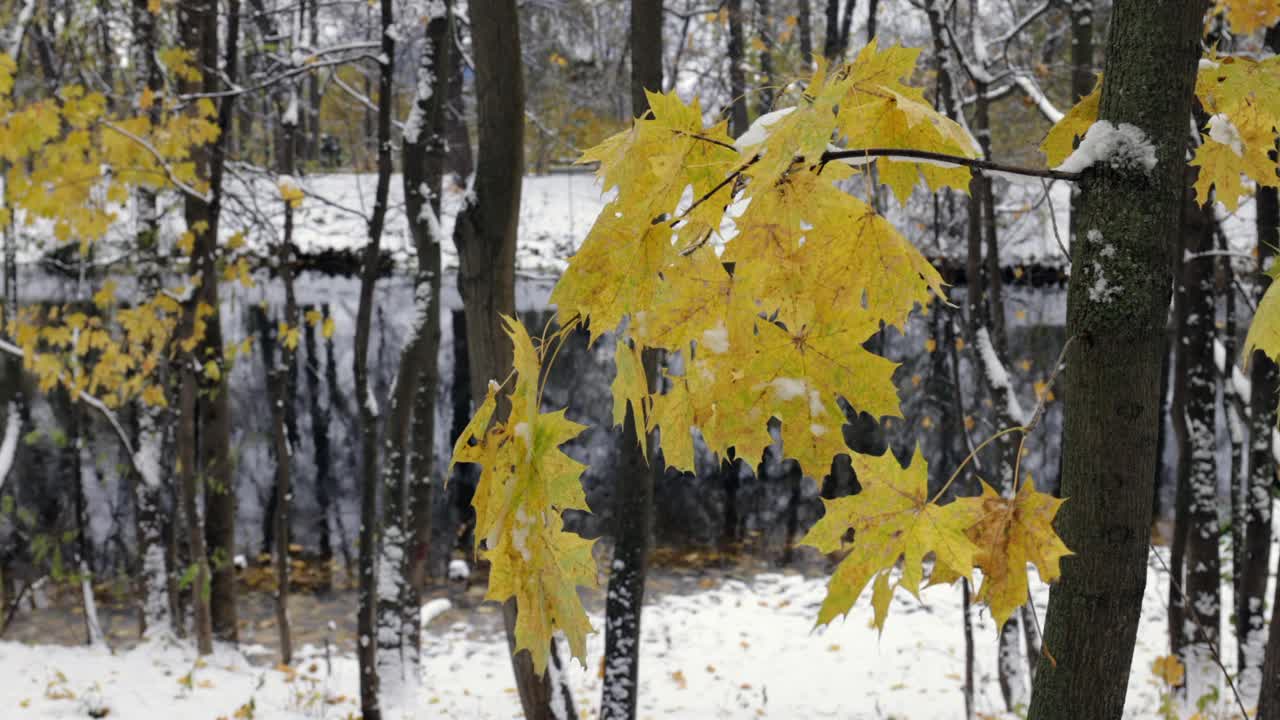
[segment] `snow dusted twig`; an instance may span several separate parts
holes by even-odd
[[[182,191],[204,202],[211,202],[210,194],[201,192],[186,183],[176,176],[167,160],[152,144],[145,139],[108,120],[103,120],[102,125],[136,143],[154,157],[162,168],[167,179]]]
[[[363,60],[379,61],[377,57],[366,53],[362,53],[357,55],[331,59],[293,67],[277,75],[249,86],[241,86],[233,84],[230,89],[212,92],[199,92],[180,95],[178,99],[185,102],[201,99],[220,99],[252,93],[268,88],[274,85],[300,75],[324,68],[348,64]]]
[[[1037,169],[1008,165],[987,160],[914,149],[868,148],[824,152],[818,162],[819,166],[839,160],[879,157],[903,160],[920,160],[968,167],[975,170],[1077,182],[1081,179],[1081,173],[1077,172],[1047,169]]]
[[[1064,117],[1064,113],[1051,102],[1036,82],[1030,75],[1015,73],[1011,82],[1020,88],[1036,106],[1039,112],[1051,123],[1056,124]]]

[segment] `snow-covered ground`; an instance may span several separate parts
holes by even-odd
[[[964,653],[959,589],[934,587],[923,594],[925,605],[899,593],[882,635],[870,626],[871,612],[865,596],[847,619],[814,631],[813,622],[824,593],[825,579],[788,574],[761,574],[747,582],[732,580],[694,594],[653,597],[644,610],[639,718],[962,718]],[[322,649],[305,647],[291,670],[274,667],[267,656],[254,663],[245,657],[266,650],[221,648],[201,662],[187,646],[146,646],[114,655],[105,650],[0,643],[0,718],[86,718],[91,710],[110,709],[107,717],[134,720],[206,719],[248,717],[293,720],[358,716],[357,664],[351,655],[336,655],[327,663]],[[427,609],[435,618],[424,635],[424,675],[415,715],[397,712],[390,717],[494,719],[520,717],[504,638],[479,633],[460,611],[438,614],[444,601],[436,600]],[[1153,718],[1160,701],[1160,685],[1151,672],[1152,660],[1166,653],[1166,582],[1158,564],[1150,570],[1130,685],[1126,717]],[[996,633],[988,615],[975,615],[979,712],[1003,718],[995,673]],[[587,668],[572,663],[570,680],[580,717],[596,717],[600,693],[603,635],[591,636]],[[1047,589],[1035,590],[1042,622]],[[1234,658],[1234,647],[1223,647],[1223,657]],[[252,702],[253,715],[235,712]]]

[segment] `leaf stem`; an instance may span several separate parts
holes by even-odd
[[[972,450],[962,461],[938,492],[930,499],[929,503],[936,503],[957,478],[961,472],[977,455],[984,448],[1004,436],[1016,432],[1025,432],[1028,427],[1020,425],[1003,429],[989,437]]]

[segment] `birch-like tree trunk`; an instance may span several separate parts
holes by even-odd
[[[165,523],[162,505],[164,454],[167,422],[165,408],[138,402],[138,445],[136,462],[145,468],[132,476],[138,553],[141,559],[141,625],[143,637],[149,639],[172,637],[174,630],[169,584],[169,561],[166,550]],[[156,193],[148,189],[139,189],[136,196],[139,221],[137,240],[140,263],[139,282],[143,298],[154,297],[161,289],[164,265],[160,251]],[[134,0],[131,6],[137,68],[142,85],[155,94],[163,89],[163,80],[156,54],[156,19],[149,9],[147,0]],[[162,366],[157,369],[161,379],[159,383],[171,397],[167,387],[168,367]],[[159,106],[154,104],[147,111],[153,125],[159,121]]]
[[[438,219],[444,144],[444,114],[450,55],[446,42],[453,17],[448,4],[440,15],[427,18],[427,36],[418,70],[417,90],[404,131],[403,177],[406,208],[418,262],[415,284],[415,322],[403,349],[387,415],[381,471],[385,521],[379,558],[377,612],[378,671],[384,702],[399,705],[412,702],[419,672],[420,636],[418,590],[410,580],[410,569],[418,547],[417,538],[430,532],[420,533],[415,511],[423,513],[429,524],[430,480],[433,426],[426,425],[426,437],[414,437],[421,411],[434,420],[434,390],[439,343],[440,245],[442,233]],[[431,382],[433,390],[423,397],[423,380]],[[419,486],[427,490],[424,498]]]

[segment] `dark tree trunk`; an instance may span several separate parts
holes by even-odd
[[[236,509],[229,440],[230,420],[219,301],[218,230],[222,196],[222,179],[235,95],[222,95],[217,107],[218,138],[210,145],[192,151],[199,177],[208,179],[207,197],[184,196],[187,225],[194,232],[193,263],[202,282],[185,309],[188,327],[196,327],[201,306],[207,308],[195,350],[195,360],[204,371],[199,373],[200,446],[197,453],[205,486],[205,532],[212,573],[209,601],[215,637],[234,643],[238,638],[234,558]],[[197,65],[206,69],[200,86],[187,89],[211,94],[223,91],[225,82],[233,86],[237,78],[239,23],[239,0],[227,1],[226,60],[219,73],[219,38],[218,5],[210,0],[185,0],[178,8],[184,44],[195,51]]]
[[[452,63],[448,88],[449,96],[446,121],[448,154],[446,165],[449,173],[453,175],[458,185],[463,186],[474,170],[474,161],[465,110],[463,67],[463,62]],[[459,55],[461,29],[456,29],[451,35],[451,48],[455,56]]]
[[[604,659],[606,672],[602,688],[601,719],[630,720],[635,717],[638,698],[640,630],[652,529],[654,478],[664,468],[657,447],[657,433],[649,433],[650,457],[646,458],[637,438],[637,410],[629,405],[620,441],[620,456],[613,503],[614,550],[606,599],[606,642]],[[632,102],[637,118],[648,111],[648,102],[643,90],[662,87],[661,0],[633,0],[630,37],[633,50],[632,73]],[[651,393],[657,390],[660,352],[651,350],[644,353],[644,366]]]
[[[1096,80],[1093,65],[1094,46],[1093,41],[1093,0],[1071,0],[1069,8],[1071,27],[1071,88],[1072,104],[1076,103],[1092,91]]]
[[[524,95],[518,17],[514,0],[472,0],[469,6],[474,60],[479,151],[472,198],[460,212],[455,225],[454,240],[460,261],[459,288],[465,310],[472,399],[485,397],[489,380],[507,377],[513,362],[512,346],[500,323],[500,314],[515,315],[514,277],[516,236],[523,171]],[[512,655],[513,668],[524,712],[528,720],[552,720],[552,688],[547,676],[536,676],[528,651]],[[509,648],[514,649],[515,601],[510,599],[503,608]],[[569,705],[571,697],[565,687],[554,688]],[[555,645],[551,643],[551,662],[559,664]]]
[[[212,624],[209,600],[210,572],[205,543],[204,524],[197,504],[202,484],[196,464],[197,449],[196,424],[196,407],[197,379],[190,362],[181,362],[179,366],[179,385],[178,427],[176,440],[178,473],[181,486],[181,499],[187,527],[190,559],[196,570],[190,588],[198,653],[206,655],[212,652]]]
[[[293,205],[285,199],[283,237],[277,252],[277,269],[285,291],[284,323],[287,335],[279,339],[280,361],[268,372],[269,384],[273,392],[271,399],[276,465],[275,505],[273,521],[275,566],[277,585],[275,596],[276,621],[280,640],[281,662],[288,666],[292,659],[292,645],[288,609],[290,559],[293,451],[299,443],[295,411],[297,384],[297,345],[301,333],[299,312],[294,289],[293,231],[294,227]],[[281,174],[292,178],[296,171],[297,129],[299,97],[297,86],[290,85],[281,119],[282,131]]]
[[[749,126],[748,109],[746,97],[745,58],[742,0],[727,0],[729,36],[727,49],[729,66],[730,104],[728,110],[730,135],[735,138],[743,134]]]
[[[1275,364],[1262,352],[1254,352],[1250,359],[1251,395],[1249,466],[1244,559],[1246,575],[1242,582],[1242,594],[1247,598],[1248,610],[1246,634],[1238,640],[1247,649],[1246,662],[1241,671],[1241,686],[1251,683],[1259,689],[1257,720],[1280,720],[1280,611],[1280,587],[1271,603],[1272,615],[1261,666],[1258,671],[1257,649],[1263,642],[1265,592],[1269,570],[1272,529],[1272,497],[1277,475],[1272,433],[1277,424],[1276,401],[1280,385]],[[1260,271],[1280,245],[1280,203],[1276,187],[1260,186],[1257,191],[1256,208],[1257,245]],[[1273,52],[1280,52],[1280,26],[1273,26],[1265,34],[1266,46]],[[1255,275],[1255,298],[1260,300],[1271,279],[1260,272]],[[1274,161],[1277,154],[1274,148],[1270,156]]]
[[[828,63],[833,63],[842,52],[839,46],[839,34],[840,0],[827,0],[824,8],[825,26],[823,53]]]
[[[813,60],[812,11],[812,0],[797,0],[797,29],[802,67],[806,69],[812,67]]]
[[[442,237],[425,235],[425,252],[419,249],[419,270],[424,276],[433,310],[421,332],[426,334],[426,358],[421,368],[414,404],[413,448],[410,463],[410,508],[414,531],[409,561],[408,580],[412,599],[407,609],[413,613],[411,646],[418,648],[421,628],[417,607],[419,594],[426,586],[429,570],[434,485],[436,424],[441,374],[438,358],[441,341],[440,260]],[[447,91],[448,81],[458,60],[451,38],[456,34],[452,4],[447,3],[447,18],[433,20],[427,29],[428,41],[434,49],[433,67],[439,67],[442,80],[433,93],[427,114],[430,132],[423,156],[423,176],[431,193],[428,203],[438,219],[441,209],[443,181],[447,160],[447,137],[449,122]],[[408,179],[412,171],[407,163],[404,176]],[[423,231],[431,229],[418,226]]]
[[[1074,340],[1067,357],[1062,495],[1070,498],[1059,513],[1057,528],[1073,554],[1062,561],[1062,579],[1052,588],[1044,641],[1046,653],[1039,663],[1029,716],[1033,720],[1088,717],[1105,720],[1122,716],[1146,577],[1159,400],[1158,394],[1169,294],[1172,247],[1168,241],[1178,230],[1187,137],[1204,4],[1201,0],[1116,0],[1108,40],[1100,119],[1141,127],[1156,150],[1158,165],[1149,173],[1101,167],[1087,170],[1082,185],[1078,228],[1085,239],[1072,245],[1073,272],[1068,289],[1067,335]],[[1089,291],[1103,277],[1120,292],[1101,296]]]
[[[635,718],[639,692],[639,659],[640,633],[650,537],[652,529],[653,476],[661,457],[656,451],[647,459],[637,440],[637,423],[635,410],[629,403],[621,436],[613,515],[615,542],[606,601],[606,638],[601,708],[601,720],[631,720]],[[655,351],[647,351],[646,361],[651,359]],[[655,433],[650,433],[650,441],[657,439]]]
[[[274,551],[277,586],[274,594],[276,622],[280,645],[281,664],[289,665],[292,660],[292,643],[288,613],[289,575],[289,515],[291,488],[291,468],[292,450],[287,437],[284,406],[287,401],[286,379],[281,367],[275,367],[269,374],[270,399],[272,407],[272,433],[274,450],[276,458],[276,494],[279,499],[274,516],[275,546]]]
[[[1271,511],[1272,489],[1276,481],[1276,466],[1273,455],[1272,432],[1276,425],[1277,367],[1261,352],[1255,352],[1251,360],[1251,430],[1253,434],[1250,450],[1249,501],[1246,532],[1246,565],[1248,569],[1243,588],[1250,598],[1251,612],[1248,635],[1241,640],[1253,651],[1261,641],[1263,604],[1268,573],[1272,524]],[[1280,611],[1280,589],[1276,589],[1276,597],[1271,601],[1272,615],[1261,670],[1257,682],[1259,689],[1258,720],[1280,720]],[[1257,224],[1260,267],[1280,242],[1280,205],[1275,188],[1260,187],[1257,196]],[[1280,48],[1280,29],[1272,28],[1267,34],[1269,47]],[[1269,278],[1259,273],[1257,297],[1266,289]]]
[[[331,589],[333,552],[329,519],[332,501],[332,462],[330,450],[329,431],[330,414],[327,405],[321,401],[320,371],[322,359],[318,351],[315,324],[305,323],[302,328],[306,352],[305,373],[307,385],[314,457],[317,512],[311,523],[318,538],[319,550],[318,559],[323,575],[322,586]]]
[[[1217,465],[1216,460],[1216,368],[1214,360],[1215,319],[1214,258],[1206,254],[1214,249],[1212,206],[1198,206],[1189,184],[1185,200],[1183,227],[1185,249],[1182,276],[1185,310],[1181,340],[1185,361],[1185,395],[1186,435],[1179,463],[1186,463],[1187,493],[1186,522],[1184,526],[1186,555],[1182,578],[1173,578],[1182,588],[1185,618],[1178,630],[1183,634],[1180,655],[1186,669],[1187,698],[1193,703],[1210,688],[1205,683],[1217,673],[1213,657],[1220,638],[1220,575]]]
[[[772,111],[776,88],[773,56],[774,46],[773,18],[770,0],[755,0],[757,19],[757,30],[760,43],[760,64],[762,80],[758,100],[758,114],[762,115]]]
[[[395,44],[391,27],[394,19],[392,0],[380,0],[381,49],[378,78],[377,111],[377,179],[373,209],[368,226],[368,239],[362,260],[360,292],[355,331],[354,374],[361,441],[358,609],[358,641],[357,656],[360,675],[361,712],[364,720],[382,720],[377,662],[377,562],[380,529],[378,507],[379,472],[378,467],[378,407],[370,382],[369,353],[375,285],[378,277],[381,256],[380,245],[385,223],[392,168],[391,147],[391,115],[393,111],[393,83]]]
[[[661,92],[663,87],[663,49],[662,32],[663,0],[633,0],[630,4],[631,86],[632,115],[638,118],[644,115],[650,106],[644,91]]]

